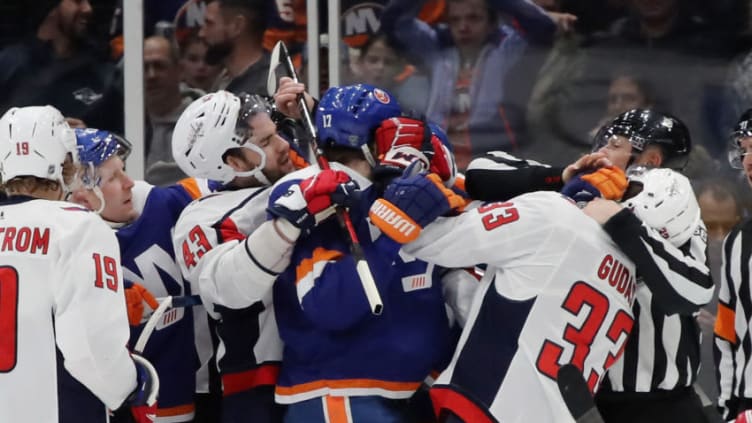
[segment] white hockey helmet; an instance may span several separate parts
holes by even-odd
[[[0,175],[5,183],[19,176],[31,176],[60,182],[64,189],[68,189],[63,178],[63,165],[69,153],[74,163],[78,165],[78,159],[75,135],[61,113],[54,107],[48,106],[33,106],[9,109],[0,119]]]
[[[262,172],[266,163],[266,154],[259,146],[246,141],[250,138],[247,118],[258,110],[271,114],[271,110],[256,106],[265,104],[259,96],[247,95],[240,97],[226,91],[218,91],[203,96],[191,103],[183,112],[176,123],[172,136],[172,149],[174,159],[183,172],[190,176],[228,183],[238,176],[253,176],[263,183],[269,183]],[[241,147],[249,148],[261,156],[261,163],[255,169],[244,172],[237,172],[223,161],[227,151]]]
[[[688,241],[701,222],[700,209],[695,195],[688,178],[677,172],[667,168],[650,168],[640,167],[630,168],[627,173],[631,183],[641,183],[643,187],[641,192],[624,202],[629,209],[646,224],[658,231],[661,235],[675,246],[679,247]]]

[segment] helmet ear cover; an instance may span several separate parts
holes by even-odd
[[[624,201],[625,206],[629,209],[648,226],[658,231],[661,235],[675,246],[679,247],[688,241],[701,223],[700,216],[700,208],[689,180],[682,174],[667,168],[659,168],[631,167],[627,173],[631,186],[642,186],[642,190]]]

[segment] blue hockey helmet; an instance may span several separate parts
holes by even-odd
[[[86,187],[91,188],[99,185],[100,180],[98,175],[97,168],[110,158],[116,155],[125,160],[130,152],[131,148],[131,144],[126,140],[109,131],[90,128],[76,128],[75,133],[78,152],[81,168],[81,180]]]
[[[319,103],[315,118],[317,133],[322,147],[338,146],[365,150],[372,141],[374,131],[383,120],[401,115],[401,109],[395,98],[385,90],[366,84],[351,85],[331,88],[326,91]]]

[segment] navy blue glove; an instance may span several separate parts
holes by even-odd
[[[381,231],[394,240],[400,243],[406,243],[416,239],[424,226],[432,222],[438,217],[446,214],[452,210],[462,208],[465,203],[464,199],[443,185],[442,179],[435,173],[411,175],[412,164],[406,171],[406,175],[396,179],[386,188],[383,198],[376,200],[369,211],[369,216],[371,220]]]

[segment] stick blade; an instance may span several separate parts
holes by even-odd
[[[557,376],[557,382],[560,392],[569,411],[577,423],[602,423],[603,419],[598,412],[588,386],[582,374],[578,368],[570,363],[561,367]]]
[[[267,80],[267,92],[269,96],[272,96],[276,93],[278,81],[278,70],[280,63],[280,58],[281,50],[284,45],[282,41],[278,41],[275,45],[271,53],[270,60],[270,66],[268,75]]]

